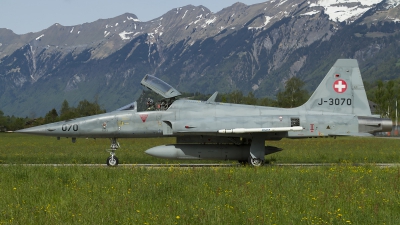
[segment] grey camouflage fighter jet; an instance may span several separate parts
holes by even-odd
[[[272,146],[265,146],[265,140],[279,140],[283,138],[296,138],[350,136],[371,136],[376,132],[390,131],[392,127],[392,121],[388,119],[382,119],[371,114],[357,61],[353,59],[339,59],[329,71],[309,100],[304,105],[294,108],[279,108],[214,102],[217,92],[206,101],[185,100],[174,100],[181,94],[169,85],[153,76],[147,75],[142,79],[141,84],[165,97],[161,102],[148,101],[150,111],[137,112],[136,103],[130,104],[115,111],[103,114],[75,119],[19,130],[18,132],[22,133],[60,137],[70,137],[74,143],[77,138],[110,138],[111,143],[107,165],[112,166],[118,165],[118,159],[115,155],[116,150],[120,147],[117,138],[131,138],[176,137],[176,144],[158,146],[148,149],[146,153],[153,156],[171,159],[212,159],[235,160],[246,162],[254,166],[259,166],[263,164],[266,155],[282,150]]]

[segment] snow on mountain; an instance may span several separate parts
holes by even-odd
[[[41,35],[35,39],[37,40],[42,39],[40,38],[44,37],[44,34]]]
[[[136,19],[132,17],[127,17],[128,20],[131,20],[135,22],[142,22],[138,19]]]
[[[120,36],[122,40],[130,40],[131,38],[126,35],[128,35],[134,33],[132,32],[128,32],[124,31],[120,33],[119,32],[119,36]]]
[[[352,22],[374,6],[383,0],[319,0],[315,3],[311,3],[309,6],[310,8],[317,7],[323,7],[325,12],[329,17],[329,19],[336,22],[341,22],[346,21],[351,24]],[[394,0],[388,0],[391,1],[396,1]]]
[[[314,15],[320,12],[318,11],[315,10],[301,14],[303,16],[309,16]]]
[[[386,9],[394,8],[395,7],[400,5],[400,0],[386,0],[386,5],[387,3]]]

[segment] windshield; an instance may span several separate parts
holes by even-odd
[[[135,102],[137,101],[133,102],[120,108],[114,111],[120,111],[129,110],[133,110],[137,111],[137,102]]]

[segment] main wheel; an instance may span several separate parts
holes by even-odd
[[[111,156],[107,158],[107,165],[110,166],[117,166],[119,162],[117,157],[115,156]]]
[[[249,159],[248,161],[251,166],[255,166],[259,167],[257,166],[262,166],[264,164],[264,160],[263,160],[259,158],[253,158],[250,156],[249,155]]]

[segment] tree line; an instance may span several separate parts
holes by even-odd
[[[241,91],[234,91],[230,93],[222,94],[217,99],[221,102],[240,104],[256,105],[286,108],[291,108],[299,106],[303,104],[307,101],[309,97],[309,93],[303,89],[305,84],[303,81],[296,77],[292,77],[285,82],[285,86],[284,90],[277,92],[276,99],[268,98],[269,97],[257,98],[255,97],[253,92],[249,92],[245,97]]]
[[[389,118],[394,121],[396,118],[396,112],[400,107],[399,103],[397,103],[400,99],[398,99],[400,96],[400,78],[395,80],[391,80],[384,82],[382,80],[378,80],[375,87],[368,93],[371,100],[376,104],[375,107],[376,112],[374,112],[384,118]]]

